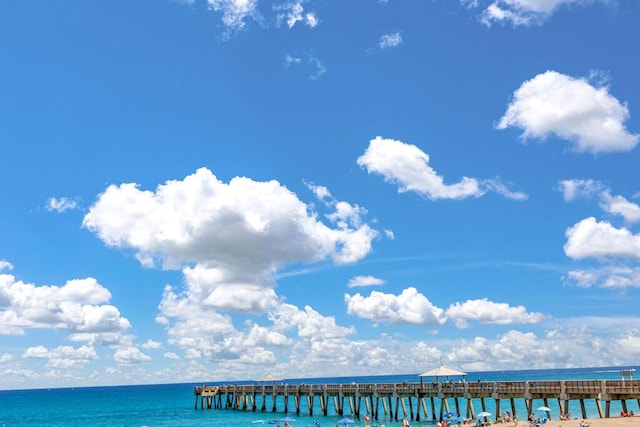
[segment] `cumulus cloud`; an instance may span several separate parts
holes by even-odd
[[[399,295],[388,294],[376,291],[371,292],[369,296],[363,296],[358,293],[354,295],[345,294],[345,301],[347,305],[347,312],[358,317],[372,320],[377,323],[429,325],[443,325],[447,319],[444,310],[435,306],[422,294],[413,287],[408,287]]]
[[[632,150],[638,143],[640,136],[627,131],[624,124],[629,115],[629,109],[609,93],[607,87],[595,87],[587,79],[575,78],[553,71],[547,71],[522,84],[514,93],[513,99],[504,115],[497,124],[497,129],[505,129],[509,127],[516,127],[523,130],[522,139],[534,138],[543,140],[552,134],[571,142],[573,150],[580,153],[586,152],[595,153],[622,152]]]
[[[540,25],[546,21],[551,15],[564,5],[581,5],[585,6],[594,2],[591,0],[496,0],[491,3],[483,10],[482,17],[482,21],[485,25],[490,26],[494,23],[506,23],[515,26],[521,26]],[[464,1],[472,7],[477,7],[486,2],[476,1],[468,2]]]
[[[395,47],[402,43],[402,38],[399,32],[384,34],[380,38],[378,45],[380,49],[385,49]]]
[[[382,175],[387,182],[397,184],[399,193],[411,191],[433,200],[442,199],[461,199],[471,197],[480,197],[490,190],[496,191],[501,194],[516,199],[522,199],[527,197],[520,193],[509,193],[497,178],[485,182],[474,178],[464,177],[456,184],[445,184],[443,179],[429,164],[430,159],[429,155],[414,145],[391,139],[384,139],[379,136],[371,140],[366,152],[357,159],[357,165],[367,169],[368,173],[376,173]]]
[[[34,347],[30,347],[24,352],[22,358],[48,359],[48,365],[53,368],[72,368],[81,365],[88,364],[90,360],[98,359],[98,356],[94,348],[90,346],[83,346],[76,348],[69,346],[61,346],[50,350],[41,345]]]
[[[349,288],[359,287],[378,286],[385,284],[385,280],[377,278],[373,276],[368,275],[366,276],[356,276],[351,279],[348,284]]]
[[[581,221],[566,231],[567,241],[564,248],[567,256],[576,259],[584,259],[593,258],[602,264],[599,268],[576,269],[569,272],[564,279],[584,288],[597,287],[615,289],[623,289],[640,286],[640,279],[637,250],[640,246],[640,236],[636,234],[629,228],[618,228],[607,221],[597,221],[593,216]],[[560,182],[559,186],[566,202],[581,198],[592,198],[599,199],[599,206],[605,212],[613,216],[622,218],[628,227],[640,221],[640,205],[634,203],[619,195],[612,195],[611,190],[598,181],[590,180],[565,180]]]
[[[161,264],[167,269],[181,266],[184,277],[184,288],[165,287],[156,321],[167,328],[169,343],[183,348],[187,358],[227,359],[248,358],[273,362],[276,357],[270,348],[290,343],[290,329],[281,329],[284,317],[279,315],[284,309],[288,314],[287,320],[296,319],[299,333],[305,335],[307,329],[321,335],[302,319],[313,318],[325,330],[342,336],[351,330],[336,326],[334,319],[325,318],[310,308],[300,313],[283,304],[275,291],[275,272],[290,265],[331,260],[338,264],[355,262],[365,257],[378,233],[365,222],[366,209],[333,198],[328,190],[318,186],[313,193],[320,199],[319,211],[300,201],[296,195],[275,181],[257,182],[247,178],[234,178],[228,184],[218,181],[208,169],[202,169],[180,181],[170,181],[158,187],[155,192],[142,190],[133,184],[110,186],[98,199],[85,218],[84,225],[95,233],[109,246],[136,251],[138,257],[146,266]],[[250,314],[269,313],[277,324],[263,330],[246,323],[244,330],[236,329],[228,312]]]
[[[95,337],[105,334],[113,334],[118,337],[131,326],[128,320],[122,317],[116,307],[106,304],[111,298],[111,293],[93,278],[69,280],[64,286],[38,286],[15,280],[14,276],[0,273],[0,322],[3,326],[0,330],[0,334],[9,335],[22,335],[27,328],[47,328],[67,331],[73,339],[80,335],[87,337],[91,336]]]
[[[145,354],[135,347],[128,347],[126,348],[120,348],[116,350],[113,357],[116,362],[120,365],[131,365],[149,361],[152,358]]]
[[[496,324],[526,324],[539,323],[544,319],[544,315],[540,313],[534,313],[528,312],[524,306],[511,306],[506,303],[499,303],[484,299],[469,300],[452,304],[446,311],[446,316],[460,328],[467,328],[469,321],[476,321],[481,323]]]
[[[598,221],[592,216],[581,221],[568,229],[565,234],[567,239],[564,249],[566,255],[573,259],[596,258],[601,259],[621,257],[621,258],[640,259],[640,235],[634,234],[628,229],[624,228],[616,228],[609,223],[604,221]]]
[[[159,342],[149,339],[149,340],[140,346],[146,349],[160,349],[162,348],[162,344]]]
[[[83,226],[96,233],[108,246],[134,249],[140,259],[151,264],[155,260],[162,260],[166,268],[185,262],[196,262],[219,268],[235,277],[243,272],[257,274],[275,269],[288,264],[302,262],[314,262],[330,258],[339,263],[357,262],[369,252],[372,240],[379,234],[355,215],[334,228],[318,220],[317,213],[309,211],[308,206],[293,193],[276,181],[259,182],[243,177],[235,177],[227,184],[220,181],[205,167],[181,181],[169,181],[157,188],[155,192],[140,190],[136,184],[110,185],[84,217]]]

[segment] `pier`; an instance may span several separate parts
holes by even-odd
[[[301,405],[304,401],[308,415],[349,415],[358,419],[367,414],[374,420],[384,419],[399,420],[406,418],[412,421],[429,420],[441,420],[449,411],[475,420],[478,404],[481,412],[487,411],[487,403],[492,401],[495,408],[495,421],[501,421],[503,411],[510,410],[513,416],[518,416],[516,402],[523,399],[527,412],[518,418],[524,421],[535,410],[534,400],[542,401],[545,407],[556,407],[561,415],[577,411],[578,404],[583,418],[588,419],[584,401],[594,399],[600,419],[617,415],[611,413],[611,403],[618,401],[626,414],[630,411],[629,402],[635,401],[640,413],[640,380],[608,380],[575,380],[475,382],[428,382],[324,384],[271,384],[200,386],[195,387],[195,408],[201,408],[268,412],[301,413]]]

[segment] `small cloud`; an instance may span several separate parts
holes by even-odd
[[[164,358],[176,360],[179,360],[180,358],[176,353],[172,352],[167,352],[164,354]]]
[[[240,30],[243,29],[246,23],[245,20],[249,17],[257,18],[258,12],[257,8],[258,0],[207,0],[210,9],[216,12],[222,12],[222,20],[227,30],[227,35]]]
[[[640,235],[634,234],[627,228],[617,228],[605,221],[596,221],[595,217],[590,217],[583,220],[566,230],[567,241],[564,247],[565,254],[571,258],[576,259],[593,258],[603,260],[609,258],[615,258],[640,259]]]
[[[619,195],[612,195],[610,189],[600,182],[592,179],[574,179],[570,180],[564,180],[560,181],[559,188],[563,195],[565,202],[573,201],[579,198],[589,198],[596,197],[600,199],[600,206],[605,212],[622,217],[627,223],[632,224],[640,222],[640,205],[634,203]]]
[[[162,348],[162,344],[159,342],[151,340],[149,340],[140,346],[146,349],[160,349]]]
[[[13,268],[12,264],[5,260],[0,260],[0,271],[6,270],[8,271],[13,269]]]
[[[382,292],[372,291],[369,296],[363,296],[358,293],[354,295],[345,294],[345,301],[347,305],[347,312],[358,317],[372,320],[377,323],[427,325],[443,325],[447,319],[444,310],[435,306],[413,286],[403,290],[400,295],[387,294]]]
[[[562,192],[564,200],[568,202],[573,201],[579,198],[589,198],[602,192],[605,187],[598,181],[590,179],[573,179],[569,180],[563,180],[559,182],[559,190]]]
[[[311,12],[304,13],[303,1],[297,1],[295,2],[274,6],[274,10],[284,12],[277,15],[277,19],[278,23],[285,21],[288,27],[293,28],[299,21],[311,28],[315,28],[319,24],[319,20],[316,14]]]
[[[114,359],[121,365],[131,365],[149,361],[151,360],[151,357],[141,352],[138,348],[134,347],[129,347],[127,348],[123,348],[117,349],[114,355]]]
[[[285,55],[284,66],[287,67],[294,65],[305,65],[305,68],[309,70],[311,80],[318,80],[321,76],[327,72],[326,66],[310,51],[301,56],[296,56],[289,54]]]
[[[357,276],[350,279],[348,286],[349,288],[360,287],[377,286],[384,285],[386,282],[382,279],[377,278],[373,276],[367,275],[369,276]]]
[[[538,323],[542,321],[544,317],[541,313],[529,313],[524,306],[519,306],[513,307],[506,303],[497,303],[484,298],[475,300],[468,300],[462,303],[458,302],[452,305],[447,309],[446,314],[459,328],[464,328],[468,327],[468,321],[473,320],[481,323],[494,324],[525,324]]]
[[[515,26],[526,26],[541,25],[546,21],[563,5],[576,4],[585,6],[594,2],[590,0],[552,0],[542,1],[520,0],[494,0],[483,10],[481,20],[485,25],[490,27],[494,23],[506,23]],[[487,3],[481,0],[462,0],[461,3],[470,8],[476,8]]]
[[[513,99],[495,128],[502,130],[512,126],[523,130],[522,140],[533,138],[543,140],[552,134],[571,143],[571,148],[578,153],[588,152],[592,153],[629,152],[640,142],[640,135],[629,133],[623,124],[630,115],[626,104],[622,103],[610,94],[607,87],[593,86],[587,79],[568,76],[554,71],[547,71],[522,84],[514,93]]]
[[[289,54],[288,53],[285,57],[285,65],[288,66],[292,64],[300,64],[302,60],[300,57],[295,57]]]
[[[67,211],[77,209],[79,205],[77,200],[65,197],[59,198],[48,198],[46,206],[47,210],[52,212],[63,213]]]
[[[395,47],[402,43],[402,38],[399,32],[394,33],[386,34],[380,37],[378,45],[380,49],[385,49]]]
[[[430,159],[429,155],[414,145],[391,139],[384,139],[379,136],[371,140],[366,152],[357,159],[357,165],[367,169],[368,173],[376,173],[382,175],[387,182],[397,184],[399,193],[411,191],[432,200],[445,199],[463,199],[473,197],[481,197],[489,191],[493,191],[510,198],[518,200],[523,200],[527,198],[526,194],[511,191],[497,178],[486,180],[464,177],[459,182],[452,184],[445,184],[443,178],[429,165]]]

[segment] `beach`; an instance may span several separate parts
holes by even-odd
[[[600,418],[596,418],[584,420],[590,427],[607,427],[630,426],[640,426],[640,416],[636,416],[632,417],[622,417]],[[569,420],[551,420],[543,425],[547,427],[580,427],[581,423],[581,419],[579,418]],[[526,421],[520,421],[517,427],[528,427],[530,424]],[[510,426],[514,426],[513,422],[509,423],[497,424],[495,425]]]

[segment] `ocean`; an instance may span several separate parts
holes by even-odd
[[[335,426],[340,417],[330,407],[328,416],[319,415],[317,406],[313,417],[309,416],[303,405],[300,415],[290,412],[294,406],[291,402],[289,413],[258,412],[218,409],[195,409],[194,387],[198,385],[241,384],[254,384],[255,381],[235,382],[204,382],[196,384],[172,384],[67,388],[0,391],[0,427],[27,426],[94,427],[103,426],[151,427],[172,426],[257,426],[287,416],[297,419],[291,427],[313,425],[315,420],[321,426]],[[483,372],[468,373],[465,381],[503,381],[597,379],[620,379],[620,369],[637,369],[640,374],[640,367],[591,368]],[[419,382],[418,374],[357,377],[286,379],[286,384],[330,384]],[[586,400],[588,418],[598,417],[595,401]],[[527,416],[523,399],[517,399],[517,410],[522,420]],[[551,417],[559,417],[558,403],[550,401]],[[423,420],[419,422],[412,422],[411,426],[433,426],[433,420]],[[627,402],[629,409],[640,415],[640,408],[636,402]],[[402,423],[381,419],[378,424],[396,427]],[[613,402],[611,410],[612,415],[621,412],[620,402]],[[571,410],[574,416],[580,416],[578,402],[572,402]],[[486,410],[493,413],[493,399],[486,399],[487,406]],[[508,401],[502,401],[502,411],[509,409]],[[481,411],[479,400],[473,402],[477,412]],[[363,427],[366,423],[359,421],[354,425]],[[543,403],[534,401],[534,407]]]

